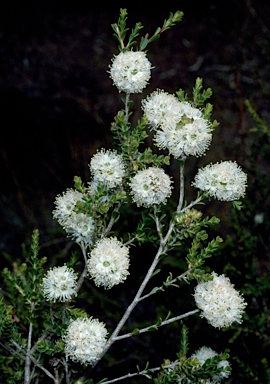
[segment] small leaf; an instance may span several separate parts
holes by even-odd
[[[155,270],[151,276],[151,278],[157,274],[162,270],[160,269],[156,269],[158,270]]]

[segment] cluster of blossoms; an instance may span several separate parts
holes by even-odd
[[[213,280],[206,282],[199,283],[195,288],[195,292],[194,296],[196,304],[202,312],[200,317],[205,317],[212,326],[220,328],[229,326],[234,322],[242,323],[242,315],[247,304],[246,303],[243,298],[230,282],[229,278],[222,275],[219,276],[213,271]]]
[[[180,101],[177,97],[158,89],[142,101],[142,108],[150,126],[155,130],[154,142],[161,149],[167,149],[171,155],[177,159],[189,156],[203,156],[210,145],[212,138],[211,124],[204,116],[202,111],[188,102]],[[56,197],[53,216],[76,242],[93,247],[86,262],[87,272],[96,285],[109,289],[125,280],[129,274],[129,248],[114,237],[100,239],[93,245],[95,226],[94,218],[78,210],[78,202],[84,202],[84,195],[74,189],[70,189]],[[225,276],[218,276],[213,271],[213,280],[207,282],[199,283],[195,289],[194,298],[202,316],[215,327],[228,327],[235,321],[240,323],[245,304],[244,300]],[[98,320],[92,318],[78,318],[70,323],[63,338],[65,345],[65,353],[72,361],[84,364],[93,364],[98,361],[106,344],[107,332],[105,325]],[[247,178],[245,174],[235,162],[227,161],[201,168],[195,177],[193,185],[207,194],[221,200],[232,201],[244,196]],[[102,149],[92,157],[89,166],[92,178],[87,191],[94,199],[98,191],[104,192],[103,201],[107,201],[117,188],[123,188],[123,180],[127,175],[123,157],[115,151]],[[133,93],[140,93],[147,85],[151,75],[151,64],[144,52],[121,52],[113,58],[109,72],[114,84],[120,92]],[[130,195],[137,206],[149,207],[166,203],[172,192],[172,181],[162,168],[153,166],[139,171],[129,180]],[[65,266],[49,270],[43,280],[42,288],[46,298],[51,301],[66,301],[76,294],[76,282],[77,276],[72,269]],[[175,223],[189,229],[199,222],[202,214],[194,209],[189,209],[184,213],[175,217]],[[198,383],[218,383],[230,375],[230,365],[226,359],[217,364],[217,368],[220,372],[207,381],[199,379]],[[203,367],[205,361],[219,355],[210,348],[203,347],[191,356],[197,360],[197,367]],[[185,376],[184,382],[191,382]],[[182,383],[180,376],[177,382]]]
[[[225,379],[229,377],[231,373],[231,369],[230,364],[228,360],[224,360],[218,359],[215,368],[212,366],[216,371],[212,374],[210,372],[208,378],[199,378],[197,373],[203,368],[207,368],[204,364],[215,357],[220,356],[213,349],[209,347],[204,346],[191,355],[192,365],[190,365],[191,369],[190,375],[188,372],[181,369],[181,363],[177,360],[170,364],[164,367],[166,373],[170,375],[175,374],[175,383],[180,384],[184,383],[189,384],[194,384],[196,379],[196,384],[217,384],[221,382]]]
[[[119,187],[122,183],[123,178],[125,175],[125,168],[123,160],[121,155],[120,155],[115,151],[102,149],[93,156],[90,162],[89,166],[92,176],[93,176],[92,185],[96,185],[99,183],[103,184],[106,188],[111,189],[109,188]]]
[[[65,350],[66,356],[71,358],[75,362],[79,362],[83,364],[93,364],[98,361],[99,357],[103,350],[106,344],[107,330],[104,324],[97,319],[95,319],[91,318],[78,318],[70,323],[67,329],[66,333],[63,338],[65,343]]]
[[[45,297],[50,301],[54,302],[58,300],[64,302],[70,300],[72,296],[76,294],[76,285],[77,275],[72,268],[68,268],[66,265],[59,267],[55,267],[49,270],[43,278],[42,287],[43,292]]]
[[[76,205],[78,201],[83,201],[83,194],[75,190],[70,188],[65,192],[57,196],[55,200],[55,208],[53,211],[53,217],[58,220],[59,224],[65,229],[68,235],[78,243],[82,243],[86,245],[92,244],[92,238],[94,233],[95,227],[94,221],[92,217],[84,213],[76,211]]]
[[[122,282],[126,279],[129,274],[128,270],[129,266],[129,248],[125,246],[119,241],[115,238],[103,238],[97,242],[90,254],[90,256],[87,262],[87,270],[97,286],[102,286],[106,289],[111,288],[116,285]]]
[[[233,201],[238,199],[244,196],[246,188],[247,182],[247,175],[243,172],[241,168],[236,162],[230,161],[224,161],[214,164],[210,164],[200,169],[195,177],[193,184],[196,188],[200,189],[205,192],[210,196],[214,197],[219,200],[226,201]]]
[[[207,384],[214,383],[218,383],[224,379],[229,377],[231,373],[231,371],[230,364],[228,360],[222,360],[217,364],[217,368],[221,370],[222,371],[218,374],[213,375],[210,382],[208,379]],[[218,353],[213,350],[212,348],[203,346],[190,357],[192,357],[198,359],[199,365],[203,366],[206,361],[207,360],[212,358],[219,355],[218,354]],[[198,382],[199,383],[206,383],[203,379]]]
[[[179,101],[175,96],[161,90],[157,90],[149,95],[146,99],[142,101],[142,108],[151,126],[156,132],[154,139],[157,145],[161,149],[167,149],[171,155],[177,158],[190,155],[197,156],[202,156],[209,147],[212,139],[212,134],[210,124],[203,116],[202,111],[194,107],[190,103]]]
[[[162,168],[154,167],[150,167],[146,169],[139,171],[130,181],[131,195],[134,201],[138,206],[142,206],[149,207],[153,205],[157,205],[163,203],[165,203],[167,199],[171,194],[172,189],[170,176],[168,176]]]
[[[141,93],[148,83],[151,76],[151,64],[147,57],[145,53],[141,51],[127,51],[125,52],[121,52],[113,58],[109,73],[116,87],[118,88],[119,92],[125,92],[129,94],[134,93]]]

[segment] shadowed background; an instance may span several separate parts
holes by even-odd
[[[204,86],[213,88],[213,96],[210,101],[214,106],[213,117],[221,123],[215,132],[212,146],[204,158],[190,160],[187,178],[192,177],[197,166],[220,160],[237,160],[245,169],[250,142],[249,129],[252,124],[244,106],[244,99],[251,99],[259,114],[269,123],[270,119],[269,106],[270,80],[269,44],[270,4],[267,0],[213,1],[176,1],[148,7],[146,2],[137,2],[131,6],[126,2],[115,1],[110,7],[103,3],[91,5],[90,1],[77,1],[70,4],[60,1],[1,1],[0,8],[0,114],[1,118],[0,161],[1,186],[0,191],[0,249],[4,266],[9,258],[20,258],[22,243],[28,241],[34,228],[40,229],[42,251],[53,264],[54,254],[62,247],[73,247],[52,217],[55,196],[73,185],[73,175],[81,176],[84,182],[89,180],[88,161],[98,148],[110,146],[111,138],[109,127],[118,109],[122,107],[120,97],[107,72],[112,56],[117,53],[117,44],[110,25],[118,20],[120,6],[128,9],[128,26],[133,27],[135,22],[141,21],[145,32],[153,33],[169,14],[178,10],[184,11],[183,21],[162,35],[160,39],[149,46],[148,56],[154,67],[150,84],[142,95],[135,95],[134,120],[140,116],[140,99],[158,87],[172,93],[181,88],[191,91],[197,77],[204,78]],[[207,208],[225,220],[221,227],[221,236],[226,235],[230,227],[230,213],[227,205],[211,203]],[[269,165],[262,162],[259,166],[268,173]]]

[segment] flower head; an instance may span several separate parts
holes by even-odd
[[[147,207],[160,204],[165,203],[167,198],[171,195],[171,181],[170,177],[166,174],[162,168],[154,167],[150,167],[140,171],[132,178],[130,182],[131,194],[134,201],[138,206],[143,206]]]
[[[236,162],[230,161],[225,161],[218,163],[214,164],[210,164],[200,169],[195,177],[193,184],[195,187],[200,189],[205,192],[210,196],[212,196],[219,200],[230,201],[237,200],[245,195],[245,192],[247,180],[247,175],[243,172],[241,168]]]
[[[156,90],[149,95],[146,99],[142,100],[142,108],[152,128],[155,129],[162,126],[174,128],[179,121],[181,117],[182,111],[181,104],[177,98],[177,97],[162,90]]]
[[[125,169],[123,160],[121,155],[117,154],[116,151],[109,150],[105,151],[104,149],[95,154],[92,158],[89,165],[92,174],[95,182],[99,182],[103,184],[108,188],[112,188],[121,185],[123,178],[125,174]]]
[[[64,193],[57,195],[56,199],[55,200],[55,208],[53,211],[53,217],[58,220],[58,221],[62,226],[66,221],[70,216],[71,216],[74,211],[76,204],[78,201],[82,201],[83,197],[83,194],[76,190],[71,188],[68,188]]]
[[[212,358],[219,355],[219,354],[209,347],[203,346],[190,357],[197,358],[201,367],[206,361],[207,360]],[[213,383],[217,383],[224,379],[229,377],[231,372],[229,360],[222,360],[217,364],[217,368],[222,368],[222,371],[218,374],[212,376]]]
[[[129,274],[128,270],[129,266],[129,249],[125,246],[119,241],[115,238],[104,238],[99,240],[94,248],[90,253],[90,257],[87,262],[87,268],[90,275],[94,281],[97,286],[102,286],[106,289],[111,288],[116,285],[122,282],[126,279]]]
[[[184,155],[187,156],[191,155],[195,156],[199,156],[203,155],[210,145],[212,138],[212,134],[209,123],[204,117],[200,109],[193,107],[189,102],[180,102],[177,97],[160,90],[158,90],[149,95],[146,99],[142,101],[142,108],[152,128],[156,130],[156,134],[154,138],[157,146],[162,149],[168,149],[169,153],[176,158],[178,158]]]
[[[82,193],[70,188],[65,192],[63,194],[56,197],[55,202],[56,207],[53,213],[53,217],[57,219],[59,223],[66,231],[69,236],[74,240],[79,243],[83,243],[86,245],[92,244],[92,240],[95,228],[94,219],[90,216],[84,213],[80,212],[76,212],[76,205],[78,201],[83,201],[83,195]]]
[[[100,359],[99,357],[103,350],[106,343],[107,331],[104,324],[97,319],[91,318],[78,318],[70,323],[64,336],[65,348],[66,355],[71,358],[71,360],[75,362],[79,362],[83,364],[93,364]]]
[[[72,296],[76,294],[76,283],[77,275],[72,268],[68,268],[66,265],[59,267],[55,267],[49,270],[43,278],[42,289],[44,294],[47,299],[54,302],[58,300],[64,302],[70,300]]]
[[[66,221],[63,226],[69,236],[78,243],[82,243],[86,246],[92,244],[95,227],[95,223],[93,217],[88,215],[84,213],[78,212],[80,213],[73,212]]]
[[[125,52],[121,52],[113,58],[112,63],[110,67],[110,74],[113,81],[120,93],[122,91],[128,93],[140,93],[146,86],[150,78],[151,74],[151,63],[147,58],[145,53],[141,51],[129,51]]]
[[[242,315],[247,304],[245,302],[243,298],[234,288],[229,279],[223,275],[218,276],[217,274],[213,272],[213,280],[200,283],[196,286],[194,297],[198,308],[202,310],[201,317],[205,317],[210,324],[215,327],[228,327],[234,322],[242,323]]]
[[[164,126],[162,129],[158,130],[154,138],[155,141],[158,147],[162,149],[168,149],[169,153],[176,158],[179,158],[184,155],[187,156],[200,156],[204,155],[206,151],[209,147],[211,143],[212,138],[212,134],[207,121],[203,117],[196,120],[183,123],[180,121],[176,127]]]

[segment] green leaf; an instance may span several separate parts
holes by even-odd
[[[232,204],[234,209],[240,211],[243,207],[243,205],[241,201],[233,201]]]
[[[156,269],[151,276],[151,278],[156,275],[162,270],[160,269]]]

